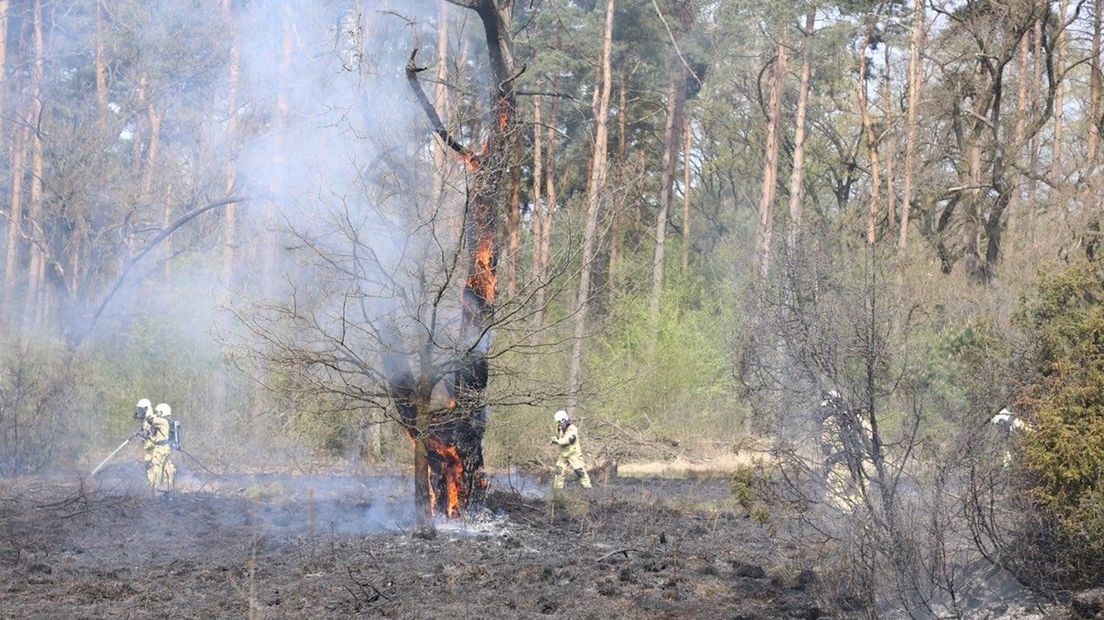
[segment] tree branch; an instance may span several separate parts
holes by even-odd
[[[214,209],[237,203],[250,201],[251,197],[239,196],[228,196],[189,211],[185,213],[159,233],[138,252],[126,262],[114,284],[100,304],[89,324],[81,334],[70,344],[70,348],[75,349],[89,336],[111,300],[125,281],[127,276],[131,270],[142,258],[175,232],[175,231],[200,215]]]
[[[453,138],[444,124],[435,108],[428,98],[417,77],[417,73],[423,71],[425,67],[417,67],[415,61],[418,48],[414,48],[406,67],[406,76],[415,96],[429,120],[435,132],[447,146],[466,160],[471,159],[473,155],[470,150]]]

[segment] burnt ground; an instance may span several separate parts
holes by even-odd
[[[405,529],[410,521],[408,483],[403,477],[229,478],[205,484],[184,480],[184,491],[156,498],[128,479],[140,479],[141,472],[115,471],[108,481],[85,486],[66,480],[0,481],[0,618],[290,617],[343,618],[357,615],[406,618],[467,616],[603,618],[702,617],[751,618],[818,617],[809,574],[783,568],[795,550],[779,549],[766,529],[732,508],[726,481],[615,481],[584,496],[571,490],[554,506],[531,480],[517,493],[518,479],[495,479],[488,512],[440,526],[436,540],[414,539]]]

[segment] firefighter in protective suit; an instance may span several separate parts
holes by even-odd
[[[583,488],[592,488],[591,482],[584,465],[577,426],[572,423],[566,411],[560,410],[555,413],[554,418],[557,425],[557,436],[551,439],[551,443],[558,446],[559,452],[556,463],[557,469],[554,480],[554,489],[560,489],[564,488],[566,470],[570,468],[575,474]]]
[[[152,489],[156,491],[167,491],[173,488],[176,467],[169,458],[172,451],[170,443],[171,423],[171,407],[165,403],[160,403],[152,410],[145,414],[140,435],[144,441],[145,457],[147,478]]]
[[[825,480],[826,500],[843,512],[849,512],[862,501],[865,496],[868,481],[873,473],[873,464],[869,455],[871,443],[871,429],[869,421],[847,406],[842,397],[836,390],[824,393],[824,400],[820,403],[822,470]]]

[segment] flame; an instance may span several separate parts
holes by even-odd
[[[499,119],[499,123],[500,129],[505,129],[508,123],[509,116],[507,112],[505,111],[500,113]]]
[[[447,503],[447,517],[452,518],[460,517],[460,492],[464,470],[463,463],[456,447],[447,445],[431,437],[427,447],[432,450],[446,461],[442,471],[446,483]]]
[[[475,265],[472,274],[468,277],[467,286],[488,304],[493,304],[495,300],[496,280],[494,269],[494,241],[493,236],[486,236],[481,239],[475,255]]]

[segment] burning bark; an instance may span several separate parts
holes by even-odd
[[[425,69],[416,65],[416,48],[406,68],[409,85],[441,142],[465,163],[468,174],[468,197],[462,240],[468,256],[468,270],[461,301],[461,344],[445,371],[439,372],[431,360],[431,343],[422,348],[417,377],[410,369],[409,359],[397,352],[384,355],[390,391],[415,448],[415,489],[421,523],[430,512],[454,518],[467,506],[480,502],[487,485],[483,472],[482,440],[489,414],[485,396],[489,378],[487,355],[490,351],[497,280],[499,202],[502,197],[502,179],[506,177],[510,139],[517,126],[511,31],[512,0],[449,0],[454,4],[476,11],[484,26],[492,75],[491,112],[495,122],[488,124],[488,134],[479,151],[473,151],[453,138],[421,87],[416,75]],[[431,395],[436,386],[443,385],[450,396],[448,406],[434,408]]]

